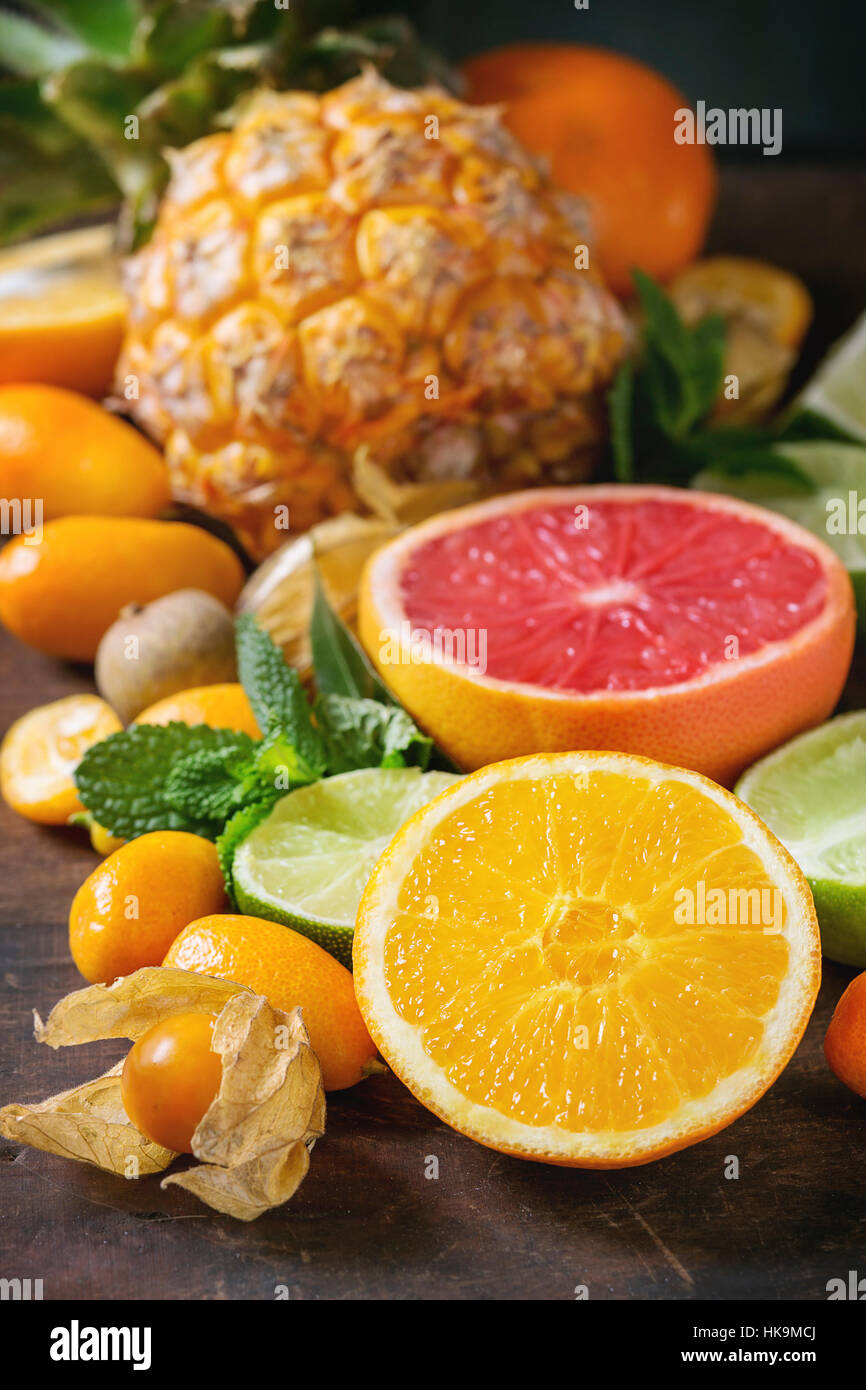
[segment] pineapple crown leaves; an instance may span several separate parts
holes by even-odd
[[[112,4],[93,4],[93,0],[25,0],[16,12],[0,12],[0,109],[0,244],[76,217],[103,214],[124,203],[119,239],[126,249],[146,239],[168,177],[165,148],[179,147],[225,126],[238,99],[257,85],[325,90],[355,74],[364,62],[373,63],[394,82],[409,86],[431,78],[453,86],[456,78],[440,57],[419,41],[410,23],[398,14],[342,28],[354,19],[354,0],[295,0],[286,8],[268,0],[112,0]]]
[[[75,781],[81,801],[93,818],[109,832],[126,839],[157,829],[184,830],[217,840],[224,858],[229,852],[225,845],[238,843],[238,826],[252,828],[284,794],[323,777],[360,768],[439,765],[454,768],[393,699],[368,698],[354,680],[346,677],[346,662],[331,663],[316,672],[318,692],[314,706],[309,703],[297,672],[289,666],[269,635],[247,614],[236,621],[238,673],[264,737],[256,739],[237,731],[173,723],[163,726],[135,725],[96,744],[85,753],[76,770]],[[358,662],[367,662],[319,588],[313,621],[321,657],[324,631],[331,642],[356,650]]]

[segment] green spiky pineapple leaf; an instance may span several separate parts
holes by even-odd
[[[163,152],[225,127],[238,100],[258,85],[323,91],[356,74],[364,62],[376,64],[391,81],[408,86],[431,79],[455,86],[455,76],[402,16],[387,16],[350,27],[357,7],[352,0],[294,0],[285,8],[269,0],[116,0],[98,5],[91,0],[23,0],[15,13],[0,14],[0,243],[125,203],[118,239],[125,248],[139,244],[148,235],[169,171]]]

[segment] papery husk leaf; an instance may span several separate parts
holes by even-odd
[[[219,1013],[227,1001],[246,987],[229,981],[219,980],[189,971],[163,967],[145,967],[127,976],[121,977],[111,985],[95,984],[74,992],[57,1003],[44,1024],[36,1013],[34,1035],[37,1040],[55,1048],[111,1038],[126,1038],[135,1041],[157,1023],[173,1015],[191,1012]]]
[[[129,1122],[122,1102],[120,1077],[123,1063],[119,1062],[105,1074],[36,1104],[10,1104],[0,1109],[0,1133],[8,1139],[55,1155],[88,1163],[110,1173],[128,1178],[148,1175],[165,1169],[176,1156],[174,1152],[155,1143],[138,1132]]]
[[[44,1024],[36,1014],[35,1037],[53,1048],[123,1036],[135,1041],[156,1023],[177,1013],[204,1012],[217,1014],[212,1045],[223,1061],[220,1091],[193,1134],[192,1149],[201,1164],[165,1178],[162,1185],[179,1185],[222,1213],[247,1221],[290,1199],[307,1173],[311,1146],[324,1133],[325,1101],[320,1065],[311,1047],[299,1008],[285,1014],[244,986],[177,969],[148,966],[108,986],[99,984],[78,990],[57,1004]],[[164,1170],[178,1155],[141,1135],[127,1118],[121,1094],[122,1061],[102,1076],[34,1105],[10,1104],[0,1110],[0,1131],[5,1137],[60,1156],[86,1162],[122,1177],[143,1176]]]
[[[267,1210],[290,1199],[307,1172],[311,1145],[324,1133],[325,1105],[319,1062],[312,1051],[299,1008],[288,1014],[271,1007],[263,997],[243,992],[227,1003],[214,1028],[213,1047],[223,1057],[223,1078],[219,1094],[193,1134],[192,1149],[203,1165],[166,1177],[161,1186],[176,1185],[190,1191],[217,1210],[241,1220],[253,1220]]]

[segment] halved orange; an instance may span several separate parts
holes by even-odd
[[[123,333],[126,305],[120,279],[119,260],[113,249],[114,229],[110,226],[98,226],[44,237],[0,251],[0,382],[49,383],[100,398],[109,389]]]
[[[747,806],[699,774],[619,753],[577,752],[522,758],[485,768],[440,794],[404,825],[378,861],[360,905],[354,944],[355,992],[368,1029],[389,1066],[423,1104],[460,1132],[492,1148],[534,1160],[583,1167],[617,1167],[644,1163],[707,1138],[740,1116],[766,1091],[789,1060],[809,1019],[820,981],[820,942],[811,894],[794,860]]]
[[[0,746],[0,790],[4,799],[15,811],[33,821],[45,824],[65,824],[72,815],[84,812],[72,777],[75,769],[87,748],[123,728],[120,720],[106,702],[94,695],[83,693],[70,696],[30,710],[10,726]]]

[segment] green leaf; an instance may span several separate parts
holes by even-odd
[[[166,794],[170,770],[182,759],[196,753],[230,749],[238,755],[245,746],[242,741],[246,737],[234,731],[172,722],[166,726],[136,725],[111,736],[87,750],[75,771],[75,781],[82,803],[102,826],[112,834],[127,839],[157,829],[187,830],[213,839],[222,827],[219,820],[190,808],[185,812],[178,811]]]
[[[154,72],[164,78],[182,73],[193,60],[231,43],[234,35],[234,26],[228,6],[214,5],[212,0],[186,0],[181,4],[162,4],[143,34],[142,59]]]
[[[46,101],[63,121],[84,139],[98,148],[103,158],[112,168],[140,157],[141,140],[126,137],[127,119],[134,114],[151,87],[146,76],[113,69],[99,60],[88,59],[73,63],[44,81],[42,89]]]
[[[234,891],[232,869],[235,852],[241,843],[261,821],[267,817],[274,805],[274,798],[259,801],[243,807],[229,819],[222,832],[216,839],[216,846],[228,896],[232,905],[237,906]]]
[[[426,770],[431,757],[432,739],[421,733],[404,708],[375,701],[325,693],[318,696],[315,705],[316,720],[323,737],[327,755],[329,772],[335,774],[367,767],[396,767],[416,765]]]
[[[81,45],[94,52],[113,59],[125,59],[129,56],[137,26],[142,18],[139,6],[132,0],[31,0],[32,7],[52,19],[80,41]]]
[[[643,272],[635,271],[633,277],[644,315],[643,346],[641,363],[648,412],[659,429],[670,438],[680,438],[708,414],[716,399],[722,382],[726,330],[724,322],[718,315],[708,315],[692,329],[685,325],[674,303],[656,283]]]
[[[109,173],[81,138],[60,120],[43,99],[38,82],[14,79],[0,83],[0,242],[22,237],[88,213],[107,213],[118,204],[120,193]]]
[[[724,363],[727,331],[725,321],[720,315],[710,314],[702,318],[692,329],[693,356],[691,374],[695,395],[696,420],[703,419],[712,409],[719,397],[724,379]]]
[[[315,781],[324,774],[327,764],[322,737],[312,721],[312,712],[297,671],[287,664],[281,651],[250,614],[243,614],[236,620],[236,640],[239,677],[260,727],[266,735],[255,760],[257,770],[265,781],[288,778],[293,786]]]
[[[724,377],[726,326],[721,315],[707,315],[691,328],[686,326],[666,293],[647,275],[637,270],[633,275],[643,311],[643,340],[636,361],[620,368],[608,397],[613,472],[618,479],[687,485],[695,473],[707,469],[736,476],[759,472],[782,478],[796,491],[811,491],[812,484],[797,464],[778,451],[780,441],[814,431],[821,434],[821,423],[791,420],[784,428],[711,427],[705,423],[719,397]]]
[[[632,276],[644,318],[644,341],[666,359],[675,374],[681,376],[688,373],[692,364],[692,349],[688,332],[674,303],[654,280],[643,271],[633,270]]]
[[[235,626],[238,674],[258,723],[264,734],[277,724],[286,730],[297,716],[297,694],[299,683],[297,673],[286,662],[282,652],[251,614],[242,614],[237,618]]]
[[[634,477],[634,453],[632,435],[632,416],[634,397],[634,364],[627,360],[618,370],[607,398],[611,443],[616,479],[621,482],[631,482]]]
[[[682,452],[688,474],[708,469],[735,477],[741,477],[754,473],[767,474],[787,480],[795,492],[809,494],[815,490],[814,483],[799,465],[779,451],[772,436],[751,440],[744,438],[740,440],[723,438],[726,434],[735,432],[721,429],[696,434],[683,448]]]
[[[825,417],[814,411],[801,409],[795,402],[791,412],[783,421],[776,437],[780,442],[829,441],[862,445],[862,438],[852,434]]]
[[[319,780],[326,772],[328,765],[326,752],[321,732],[311,724],[311,711],[299,683],[300,697],[303,703],[303,710],[299,709],[297,721],[291,730],[284,730],[278,726],[272,729],[260,746],[255,765],[261,787],[281,792]]]
[[[26,77],[40,77],[56,71],[86,55],[86,48],[72,37],[52,31],[19,14],[2,11],[0,15],[0,65],[13,73]]]
[[[374,699],[386,704],[397,703],[356,640],[329,603],[317,571],[314,578],[314,599],[310,631],[311,648],[317,689],[319,693],[333,694],[362,699]]]
[[[235,745],[228,742],[219,748],[203,749],[183,757],[170,768],[165,779],[165,800],[178,812],[192,818],[225,822],[244,800],[244,776],[253,764],[257,743],[246,734],[238,733]]]
[[[371,701],[403,711],[403,707],[387,688],[355,638],[330,605],[317,572],[314,581],[314,600],[310,632],[317,696],[328,695],[340,696],[352,700]],[[432,742],[428,766],[440,770],[463,772],[449,756]]]

